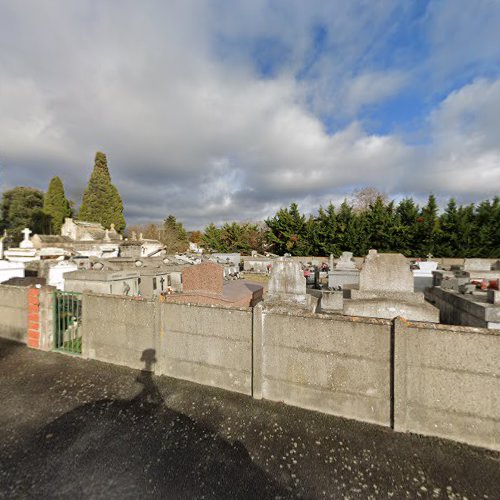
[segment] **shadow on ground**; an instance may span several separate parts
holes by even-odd
[[[146,368],[138,376],[136,381],[143,385],[140,393],[131,400],[104,399],[80,406],[56,419],[36,433],[22,451],[18,451],[1,465],[0,496],[50,498],[58,497],[87,498],[140,498],[147,497],[170,498],[256,498],[286,497],[286,491],[266,473],[253,463],[245,447],[239,442],[231,443],[223,439],[212,430],[197,423],[185,415],[167,408],[149,370],[154,362],[154,350],[145,350],[142,359]]]

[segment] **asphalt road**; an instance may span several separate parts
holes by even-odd
[[[325,498],[500,498],[500,454],[443,440],[393,432],[387,429],[247,397],[130,369],[53,353],[43,353],[0,339],[0,498],[106,498]]]

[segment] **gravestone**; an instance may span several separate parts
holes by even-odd
[[[306,295],[306,279],[300,263],[285,259],[286,258],[279,258],[273,264],[271,274],[268,286],[268,295],[275,297],[282,296],[298,296],[302,297]]]
[[[359,279],[360,273],[353,260],[353,252],[343,252],[336,265],[335,269],[330,269],[328,276],[328,287],[331,289],[345,288],[357,286],[359,283]]]
[[[298,307],[306,309],[312,312],[316,310],[318,298],[307,293],[306,280],[301,264],[290,259],[283,257],[274,260],[268,285],[268,292],[265,299],[265,303],[267,307]]]
[[[399,292],[408,292],[412,293],[414,290],[413,275],[407,260],[402,254],[392,254],[390,253],[380,254],[375,250],[370,250],[360,273],[360,291]]]
[[[487,259],[475,258],[466,258],[464,261],[464,265],[463,267],[464,271],[491,271],[492,267],[491,261]]]
[[[351,289],[351,299],[344,300],[343,313],[347,315],[391,319],[400,316],[413,321],[439,322],[439,310],[431,305],[425,302],[423,293],[415,293],[413,277],[409,264],[405,257],[400,254],[380,254],[375,250],[370,250],[360,274],[360,283],[359,290]]]
[[[185,268],[182,273],[183,289],[183,293],[196,292],[203,292],[216,295],[222,295],[224,286],[224,270],[223,266],[215,263],[208,262]]]
[[[30,229],[26,228],[22,231],[24,237],[23,241],[20,242],[19,247],[19,248],[26,249],[30,249],[34,248],[33,244],[30,239],[29,237],[32,232]]]
[[[355,264],[353,260],[353,253],[351,252],[343,252],[340,257],[335,268],[337,270],[355,270],[356,268]]]
[[[423,292],[426,288],[434,286],[433,285],[434,280],[433,276],[433,272],[437,270],[438,262],[432,261],[424,261],[422,262],[417,262],[418,268],[412,271],[414,279],[414,290]]]

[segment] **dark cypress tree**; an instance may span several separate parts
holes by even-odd
[[[49,184],[48,191],[45,193],[44,200],[43,210],[46,215],[50,217],[50,228],[52,234],[59,234],[60,230],[65,218],[71,216],[71,210],[69,201],[66,199],[62,182],[58,176],[52,178]]]
[[[269,233],[269,241],[273,246],[276,253],[280,254],[289,253],[292,255],[307,255],[311,247],[308,241],[308,237],[310,232],[310,222],[307,221],[305,215],[301,214],[296,203],[292,203],[289,208],[280,209],[273,217],[265,221],[270,230]]]
[[[319,212],[314,224],[313,233],[314,240],[313,243],[313,254],[325,256],[332,254],[337,258],[341,252],[339,247],[337,221],[337,216],[334,205],[330,203],[325,210],[323,207],[319,207]]]
[[[434,195],[429,195],[427,206],[423,206],[418,217],[417,216],[416,238],[415,246],[413,249],[416,253],[415,257],[426,257],[428,253],[435,255],[439,250],[440,229],[438,213],[438,206]]]
[[[394,211],[392,202],[386,205],[381,197],[377,197],[374,203],[369,208],[365,215],[368,244],[370,248],[378,249],[379,251],[386,252],[391,250],[394,227]]]
[[[402,253],[409,258],[415,254],[414,248],[416,228],[416,221],[419,211],[418,207],[410,197],[405,199],[401,200],[395,211],[395,223],[393,233],[393,238],[392,251]]]
[[[123,204],[118,191],[112,183],[107,164],[106,154],[97,151],[95,159],[95,165],[86,189],[83,194],[82,204],[80,210],[78,218],[82,220],[101,223],[104,227],[109,228],[112,223],[118,232],[122,232],[125,227],[125,221],[123,213]]]

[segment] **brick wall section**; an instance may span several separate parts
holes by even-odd
[[[40,289],[36,288],[30,288],[28,291],[28,322],[27,341],[27,345],[32,348],[39,349],[40,347]]]

